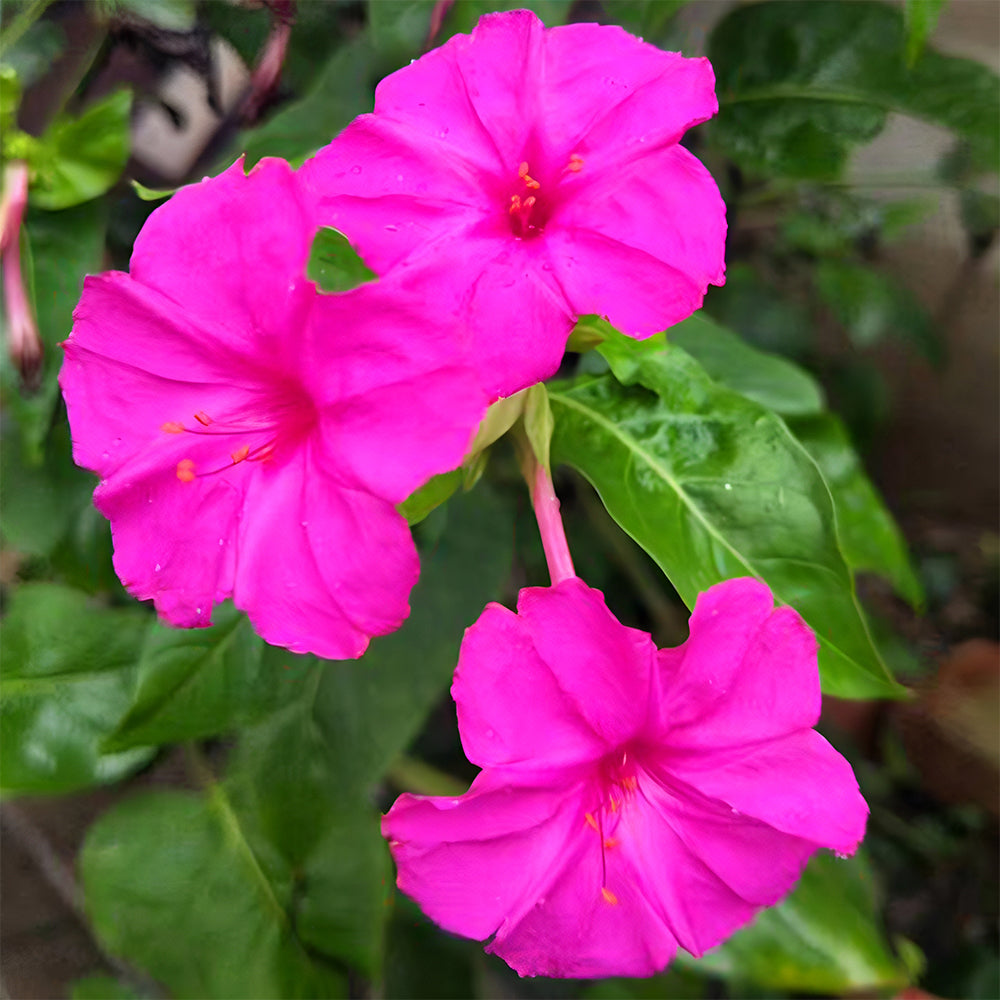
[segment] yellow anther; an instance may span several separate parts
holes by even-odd
[[[195,465],[191,459],[182,459],[177,464],[176,473],[177,477],[181,482],[188,483],[192,481],[196,478]]]
[[[246,444],[231,453],[232,460],[235,465],[246,459],[249,454],[250,449],[249,445]]]
[[[618,845],[618,840],[614,838],[606,838],[604,841],[604,847],[609,849],[613,848]]]
[[[601,894],[604,901],[611,905],[618,905],[618,900],[614,893],[606,887],[602,887]]]
[[[533,196],[528,196],[523,203],[523,208],[530,210],[534,206],[536,202],[536,198]]]
[[[509,210],[510,214],[517,214],[522,208],[520,196],[514,194],[511,199],[511,204]]]
[[[518,174],[528,189],[536,190],[540,188],[540,183],[529,175],[529,166],[527,162],[522,162],[519,166]]]
[[[203,411],[200,411],[194,414],[196,420],[204,426],[209,426],[213,422],[211,417]]]
[[[587,825],[594,829],[595,831],[599,829],[597,822],[593,814],[589,812],[585,814],[585,818]]]
[[[174,434],[184,432],[185,429],[182,424],[178,422],[171,421],[163,424],[160,429],[162,432]]]
[[[576,173],[581,171],[583,166],[584,160],[578,154],[572,154],[570,157],[565,169],[568,171]]]

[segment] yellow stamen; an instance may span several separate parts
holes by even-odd
[[[200,411],[194,414],[196,420],[204,426],[209,426],[213,422],[211,417],[207,415],[204,411]]]
[[[171,421],[163,424],[160,429],[162,432],[174,434],[184,432],[185,429],[182,424],[178,422]]]
[[[231,456],[234,464],[237,464],[246,459],[249,454],[250,446],[245,444],[238,449],[232,452]]]
[[[565,170],[576,173],[581,171],[583,166],[584,160],[578,154],[572,154],[570,157]]]
[[[511,199],[511,204],[509,210],[510,214],[515,214],[520,211],[522,206],[520,197],[517,195],[513,195]]]
[[[604,840],[604,846],[609,849],[615,847],[618,843],[617,839],[613,838],[608,838]]]
[[[540,188],[540,183],[529,175],[529,166],[527,162],[522,162],[519,167],[518,174],[528,188],[531,189],[536,190]]]
[[[602,887],[601,892],[603,900],[611,905],[618,905],[618,900],[614,893],[606,887]]]
[[[196,476],[194,462],[190,459],[182,459],[177,464],[176,473],[177,477],[181,482],[188,483],[193,481]]]
[[[585,813],[585,819],[587,824],[596,831],[598,829],[598,825],[595,818],[592,813]]]

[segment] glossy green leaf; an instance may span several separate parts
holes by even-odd
[[[713,321],[702,312],[698,313],[667,331],[668,340],[682,348],[699,362],[709,376],[737,392],[784,416],[806,416],[820,413],[824,407],[823,391],[813,377],[796,365],[781,357],[756,350],[738,336]]]
[[[878,573],[889,579],[900,594],[915,606],[923,603],[923,590],[911,563],[905,540],[876,488],[868,477],[841,421],[833,414],[825,413],[811,417],[790,421],[790,428],[819,466],[834,498],[836,507],[838,536],[843,554],[852,570]]]
[[[35,306],[35,316],[44,351],[40,387],[32,393],[21,392],[18,375],[4,352],[0,352],[0,383],[4,407],[16,418],[21,435],[24,460],[36,466],[41,463],[44,442],[50,430],[59,397],[57,378],[63,354],[58,346],[71,332],[73,310],[80,296],[84,275],[101,271],[108,208],[101,201],[93,201],[58,213],[30,210],[22,230],[22,269]]]
[[[324,729],[315,717],[315,697],[322,676],[319,664],[296,703],[243,733],[232,759],[224,787],[252,842],[263,856],[276,852],[297,878],[293,907],[296,932],[306,945],[375,977],[381,963],[388,887],[391,882],[389,858],[369,796],[345,793],[340,773],[351,764],[333,757]],[[326,671],[338,670],[339,664],[327,664]]]
[[[50,793],[65,792],[118,779],[145,763],[152,754],[144,749],[112,754],[101,753],[101,741],[113,730],[128,706],[137,658],[151,616],[139,609],[115,610],[100,607],[80,592],[51,583],[24,584],[14,590],[0,633],[0,659],[4,665],[0,680],[0,755],[2,762],[0,785],[4,793]]]
[[[129,119],[131,107],[131,94],[127,91],[119,91],[89,108],[76,118],[60,116],[43,135],[31,163],[33,174],[29,197],[31,206],[49,210],[65,209],[100,196],[110,189],[122,173],[129,155]]]
[[[708,52],[715,69],[721,110],[710,131],[725,152],[744,168],[770,175],[826,179],[839,177],[852,146],[870,139],[881,130],[889,112],[901,112],[950,129],[973,144],[975,161],[985,170],[995,170],[1000,148],[1000,124],[996,111],[999,91],[997,75],[979,63],[927,51],[912,69],[906,65],[906,42],[902,11],[881,2],[840,2],[836,0],[773,0],[735,8],[713,31]]]
[[[346,996],[346,984],[339,973],[302,943],[290,916],[296,882],[290,869],[277,858],[259,856],[222,786],[212,783],[204,795],[176,791],[148,793],[123,802],[101,817],[89,830],[79,861],[87,909],[99,941],[109,952],[148,972],[178,998],[293,998]]]
[[[297,699],[317,667],[313,658],[298,656],[280,648],[267,646],[254,632],[246,617],[227,604],[213,611],[216,624],[206,629],[176,629],[157,622],[151,626],[139,657],[133,699],[126,715],[105,744],[107,750],[180,742],[233,732]]]
[[[374,271],[368,268],[351,244],[347,236],[335,228],[321,227],[314,238],[306,271],[307,277],[317,285],[322,292],[334,293],[347,291],[378,278]]]
[[[904,0],[904,20],[906,35],[906,62],[909,67],[916,62],[935,27],[947,0]]]
[[[816,465],[778,417],[748,399],[717,384],[680,347],[645,341],[637,356],[634,342],[620,335],[600,347],[616,374],[549,385],[554,418],[553,459],[575,467],[594,485],[610,514],[658,563],[690,608],[699,592],[724,579],[752,574],[766,581],[779,601],[795,606],[815,631],[820,642],[820,668],[824,691],[849,698],[891,696],[898,691],[873,644],[854,592],[851,574],[838,549],[833,502]]]
[[[911,292],[888,276],[880,273],[863,264],[845,260],[830,259],[820,261],[815,272],[816,286],[820,296],[846,330],[854,345],[859,348],[870,347],[892,335],[916,346],[928,361],[939,365],[943,360],[943,346],[926,311]]]
[[[329,142],[358,114],[372,109],[374,52],[366,40],[358,40],[342,47],[331,56],[305,97],[279,111],[258,128],[241,133],[236,142],[239,151],[245,153],[247,170],[263,156],[281,156],[296,165]],[[233,158],[227,154],[225,166]]]
[[[344,764],[339,780],[345,794],[352,788],[365,791],[417,734],[431,708],[447,689],[457,661],[463,630],[474,622],[488,601],[495,598],[509,570],[513,535],[509,512],[483,486],[469,494],[457,494],[440,511],[448,518],[440,539],[421,554],[421,577],[411,596],[412,614],[400,631],[374,640],[363,660],[340,663],[325,672],[317,694],[314,712],[334,758]]]
[[[862,855],[842,860],[823,850],[812,858],[794,892],[781,905],[761,911],[752,924],[697,961],[683,954],[680,959],[684,965],[727,978],[785,992],[805,991],[833,995],[873,990],[900,989],[907,984],[908,976],[901,962],[890,953],[877,917],[870,868]]]

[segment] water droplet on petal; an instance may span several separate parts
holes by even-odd
[[[351,168],[351,173],[355,175],[359,175],[362,171],[361,166],[356,165]]]
[[[161,570],[161,566],[158,562],[154,568],[157,573]]]

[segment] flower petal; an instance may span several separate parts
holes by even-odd
[[[622,808],[620,821],[614,831],[616,846],[608,856],[620,851],[624,864],[636,873],[642,893],[685,948],[697,957],[748,922],[761,906],[775,903],[791,890],[816,845],[778,832],[761,823],[733,815],[731,810],[694,794],[663,786],[648,772],[639,777],[639,795]]]
[[[645,322],[661,330],[672,324],[676,313],[701,300],[709,284],[722,285],[725,277],[724,256],[726,232],[726,210],[715,182],[705,167],[683,147],[671,146],[650,155],[639,157],[613,170],[597,172],[594,180],[573,189],[552,220],[552,225],[595,233],[625,247],[651,255],[685,277],[679,292],[662,288],[660,312]],[[600,312],[623,308],[610,300]],[[574,179],[582,183],[587,177],[584,171]]]
[[[419,575],[418,558],[405,520],[388,501],[348,487],[329,473],[317,443],[307,440],[285,463],[262,463],[249,484],[239,538],[240,554],[233,594],[236,606],[247,611],[255,628],[270,643],[332,659],[358,657],[365,651],[370,637],[394,631],[409,614],[408,596]]]
[[[773,596],[765,584],[749,577],[719,583],[700,595],[689,623],[690,636],[680,648],[659,651],[659,661],[663,700],[661,734],[672,747],[713,749],[738,746],[780,736],[815,725],[820,713],[820,695],[816,639],[794,609],[773,607]]]
[[[567,846],[583,827],[579,788],[554,775],[551,781],[540,780],[537,784],[512,785],[503,773],[483,771],[466,794],[455,799],[401,795],[381,823],[398,869],[397,886],[418,902],[423,910],[447,931],[482,940],[497,931],[511,914],[532,906],[551,881],[559,878],[569,860]]]
[[[607,750],[604,742],[593,730],[535,650],[527,625],[516,614],[497,604],[490,604],[465,634],[452,687],[463,746],[468,759],[479,766],[496,766],[521,762],[549,767],[596,760]]]
[[[518,612],[538,653],[580,714],[611,748],[627,743],[644,726],[653,680],[655,649],[649,634],[623,626],[608,609],[600,592],[590,588],[576,577],[549,588],[526,588],[519,593]]]
[[[683,752],[671,751],[667,765],[672,776],[698,791],[728,805],[736,813],[758,819],[777,830],[845,854],[853,854],[864,835],[868,811],[850,764],[815,730],[805,729],[786,736],[746,747],[711,752],[704,750]]]
[[[541,119],[551,147],[582,156],[584,171],[607,168],[639,151],[675,143],[689,127],[712,117],[718,110],[713,69],[706,58],[693,59],[661,50],[634,37],[618,26],[581,23],[550,30],[545,38],[545,70]]]
[[[590,978],[613,976],[648,976],[662,969],[675,954],[677,942],[643,889],[645,875],[613,855],[614,847],[603,857],[598,835],[584,823],[566,848],[562,868],[530,907],[524,907],[517,918],[504,923],[486,950],[498,955],[521,975]]]
[[[304,163],[298,172],[304,192],[310,200],[315,226],[331,226],[345,233],[369,266],[381,275],[418,249],[431,246],[441,237],[479,222],[498,208],[464,157],[455,155],[436,138],[437,129],[428,133],[388,116],[369,114],[358,117],[335,140]]]
[[[246,175],[241,157],[223,174],[183,188],[150,215],[136,241],[130,264],[131,278],[163,293],[192,317],[229,331],[229,335],[250,344],[266,341],[279,349],[303,302],[300,293],[305,284],[304,271],[316,226],[309,217],[294,171],[281,159],[263,159]]]

